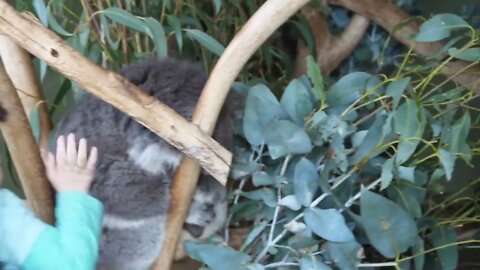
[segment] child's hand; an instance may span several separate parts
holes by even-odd
[[[57,142],[56,156],[49,152],[46,163],[47,174],[51,183],[57,192],[68,191],[75,191],[88,192],[94,175],[96,160],[97,162],[97,148],[93,146],[89,155],[87,158],[87,141],[83,138],[79,140],[78,152],[77,149],[74,134],[68,134],[66,146],[64,136],[58,137]]]

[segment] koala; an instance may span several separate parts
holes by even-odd
[[[99,149],[99,159],[90,193],[104,203],[105,211],[98,269],[140,270],[149,268],[160,253],[164,237],[164,230],[171,198],[170,190],[173,175],[181,160],[182,154],[148,129],[107,103],[89,94],[85,95],[60,121],[56,128],[56,136],[75,133],[78,138],[83,137]],[[183,61],[168,58],[161,60],[153,58],[128,66],[119,73],[147,93],[169,106],[186,119],[191,120],[197,101],[208,77],[196,66]],[[225,224],[227,213],[227,202],[226,189],[203,170],[184,227],[184,232],[194,238],[202,239],[210,236],[220,230]],[[233,121],[229,104],[230,95],[219,117],[213,138],[228,149],[232,149],[233,135]]]

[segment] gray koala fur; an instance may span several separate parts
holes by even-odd
[[[57,127],[56,135],[65,135],[71,132],[76,134],[77,139],[81,137],[87,138],[89,144],[98,147],[99,157],[91,194],[103,202],[105,207],[104,225],[98,268],[103,269],[140,270],[149,268],[160,252],[163,240],[163,232],[170,201],[170,187],[172,176],[181,158],[181,153],[149,130],[112,106],[87,93],[64,117]],[[207,76],[194,65],[169,58],[162,60],[152,58],[127,67],[119,73],[125,77],[144,91],[171,107],[190,121]],[[204,238],[223,228],[227,214],[226,189],[203,171],[184,227],[195,237]],[[229,101],[230,95],[219,117],[213,138],[228,149],[232,149],[233,133],[233,126]]]

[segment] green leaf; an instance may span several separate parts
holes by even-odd
[[[416,244],[412,247],[412,250],[414,257],[415,255],[414,260],[415,269],[424,269],[425,259],[425,255],[423,254],[425,251],[423,238],[419,237],[418,236]]]
[[[252,182],[254,186],[256,186],[271,185],[275,183],[274,178],[270,176],[265,172],[263,171],[259,171],[261,172],[254,172],[252,175]]]
[[[245,137],[250,144],[256,146],[261,145],[265,140],[264,129],[273,122],[278,120],[287,118],[287,116],[277,99],[269,89],[264,85],[260,84],[251,88],[248,93],[246,100],[243,123],[243,128]]]
[[[101,12],[105,14],[108,18],[117,23],[121,24],[134,30],[143,33],[148,33],[148,27],[145,22],[140,19],[129,12],[124,10],[117,7],[111,7],[99,12]]]
[[[314,195],[318,188],[318,180],[319,176],[316,169],[315,165],[311,162],[305,158],[301,158],[299,162],[295,165],[293,182],[294,188],[294,192],[297,199],[303,206],[308,207],[311,203]]]
[[[469,26],[467,22],[457,15],[451,14],[439,14],[434,16],[430,19],[425,22],[420,26],[420,30],[418,34],[414,36],[415,41],[420,42],[430,42],[442,40],[449,37],[451,34],[452,30],[468,27]]]
[[[327,265],[321,261],[315,256],[307,254],[308,255],[304,255],[300,260],[300,270],[331,270],[331,268]]]
[[[384,135],[382,131],[386,120],[387,114],[383,111],[378,114],[375,120],[369,129],[364,139],[357,150],[356,150],[354,154],[351,158],[350,163],[354,164],[359,162],[363,159],[370,155],[383,141]]]
[[[396,156],[396,164],[400,165],[407,161],[414,152],[420,142],[425,128],[426,122],[424,112],[421,108],[419,109],[415,101],[407,98],[406,102],[399,106],[397,110],[395,111],[393,120],[395,132],[400,135],[400,143],[398,144]]]
[[[308,208],[304,210],[304,219],[307,225],[314,233],[323,238],[329,241],[336,242],[349,242],[355,239],[351,231],[347,226],[344,218],[337,209],[328,209],[326,210],[315,208],[316,209]]]
[[[48,26],[48,12],[47,7],[44,0],[33,0],[33,5],[38,17],[40,21],[44,26]]]
[[[213,53],[219,56],[221,56],[224,50],[225,49],[223,45],[221,44],[216,40],[207,34],[199,30],[195,29],[184,29],[184,30],[191,39],[193,39],[198,42],[207,49]]]
[[[450,48],[448,51],[449,55],[455,58],[462,60],[474,62],[480,61],[480,48],[476,47],[478,48],[471,48],[460,50],[456,48]]]
[[[172,15],[168,15],[167,17],[167,21],[170,27],[174,29],[176,41],[180,52],[182,51],[183,45],[183,39],[182,24],[181,20],[176,17]]]
[[[463,115],[463,117],[456,122],[451,128],[451,135],[447,145],[449,145],[448,150],[453,153],[458,153],[469,154],[470,149],[467,143],[468,135],[470,130],[471,124],[471,118],[468,112]]]
[[[267,188],[263,188],[254,191],[248,192],[243,192],[242,195],[250,199],[258,201],[262,201],[267,205],[271,207],[276,207],[277,203],[277,196],[275,192],[271,189]]]
[[[215,11],[215,15],[219,15],[218,14],[220,11],[222,7],[222,1],[220,0],[214,0]]]
[[[63,28],[58,22],[54,16],[54,14],[53,16],[49,10],[48,15],[48,23],[51,29],[55,31],[57,33],[61,35],[69,37],[74,35],[71,33],[70,33]]]
[[[279,120],[269,125],[265,130],[265,142],[268,146],[269,153],[273,160],[277,158],[293,154],[300,154],[309,153],[312,148],[312,144],[310,139],[306,132],[301,128],[296,125],[290,121],[286,120]]]
[[[147,32],[150,37],[155,45],[156,52],[158,57],[163,58],[168,56],[168,54],[167,47],[168,49],[167,41],[163,27],[157,20],[151,17],[148,17],[145,21],[145,22],[148,27],[148,32]]]
[[[330,256],[335,264],[342,270],[357,270],[357,267],[361,260],[362,256],[362,246],[355,241],[339,243],[332,242],[328,242],[328,251]]]
[[[297,211],[300,209],[301,209],[302,205],[300,203],[297,199],[295,195],[287,195],[280,200],[278,204],[286,207],[292,210]]]
[[[263,231],[267,226],[268,224],[269,223],[265,220],[260,223],[261,224],[256,225],[254,229],[248,234],[243,243],[242,246],[241,250],[243,250],[255,240]]]
[[[185,247],[187,252],[192,258],[196,260],[204,263],[212,270],[223,270],[227,269],[232,270],[246,270],[246,264],[252,259],[249,255],[239,252],[227,247],[223,247],[210,244],[205,244],[199,243],[192,241],[185,241]]]
[[[280,103],[290,117],[294,122],[300,126],[303,126],[305,117],[312,112],[313,108],[313,104],[307,89],[299,80],[295,79],[290,82],[282,96]]]
[[[446,174],[446,177],[448,181],[451,180],[454,168],[454,167],[456,156],[452,153],[444,149],[439,149],[439,158],[440,162],[442,165]]]
[[[382,165],[381,182],[381,190],[382,190],[388,187],[390,184],[393,178],[393,169],[394,161],[393,159],[389,159],[385,161],[386,162]]]
[[[407,78],[402,78],[394,81],[389,84],[386,89],[386,95],[392,97],[393,101],[393,109],[397,108],[398,105],[401,97],[409,84],[411,79],[410,77],[405,77]]]
[[[326,100],[325,88],[322,75],[320,69],[319,65],[310,54],[307,58],[307,71],[308,77],[312,80],[317,100],[319,100],[323,106]]]
[[[457,245],[450,245],[457,242],[457,235],[455,229],[451,227],[439,226],[434,229],[430,237],[433,244],[436,248],[443,247],[436,251],[440,260],[441,265],[443,270],[452,270],[457,268],[458,260],[458,249]]]
[[[329,106],[334,106],[349,105],[358,99],[364,91],[366,87],[368,80],[373,76],[369,74],[364,72],[353,72],[343,77],[337,82],[331,86],[326,95],[326,99]]]
[[[416,243],[417,237],[417,228],[415,223],[411,216],[400,206],[380,195],[374,193],[367,190],[363,190],[360,198],[361,216],[363,227],[372,246],[385,257],[390,258],[394,258],[399,254],[405,251]]]

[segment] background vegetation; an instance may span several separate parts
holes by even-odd
[[[480,219],[478,175],[467,173],[479,152],[477,95],[439,76],[439,67],[457,57],[474,63],[480,61],[479,42],[480,14],[478,5],[462,6],[459,2],[443,1],[457,16],[444,14],[429,21],[418,39],[447,39],[449,57],[419,57],[393,39],[377,25],[371,24],[362,40],[350,57],[329,76],[324,76],[311,58],[307,75],[295,79],[297,40],[303,40],[313,55],[315,46],[312,32],[305,16],[300,13],[293,17],[265,43],[244,68],[235,85],[235,90],[245,94],[246,106],[236,123],[237,142],[231,177],[238,188],[232,192],[230,229],[248,228],[239,251],[224,247],[225,240],[213,239],[207,244],[189,243],[188,249],[193,257],[214,269],[343,269],[390,267],[406,269],[454,269],[461,260],[467,268],[479,263],[458,257],[478,248],[479,233],[465,237],[464,232],[479,227]],[[150,1],[146,0],[104,1],[14,0],[17,10],[32,12],[48,27],[97,64],[113,70],[152,55],[187,59],[200,65],[208,72],[233,36],[264,1],[251,0],[205,1]],[[42,62],[35,59],[36,68],[54,124],[85,92]],[[311,1],[314,7],[327,11],[332,33],[342,32],[352,15],[341,8],[326,9],[320,1]],[[396,4],[413,15],[431,15],[428,10],[444,13],[431,1],[396,0]],[[21,193],[20,185],[4,144],[0,142],[4,171],[9,187]],[[33,131],[38,133],[37,111],[31,111]],[[447,27],[438,23],[447,21]]]

